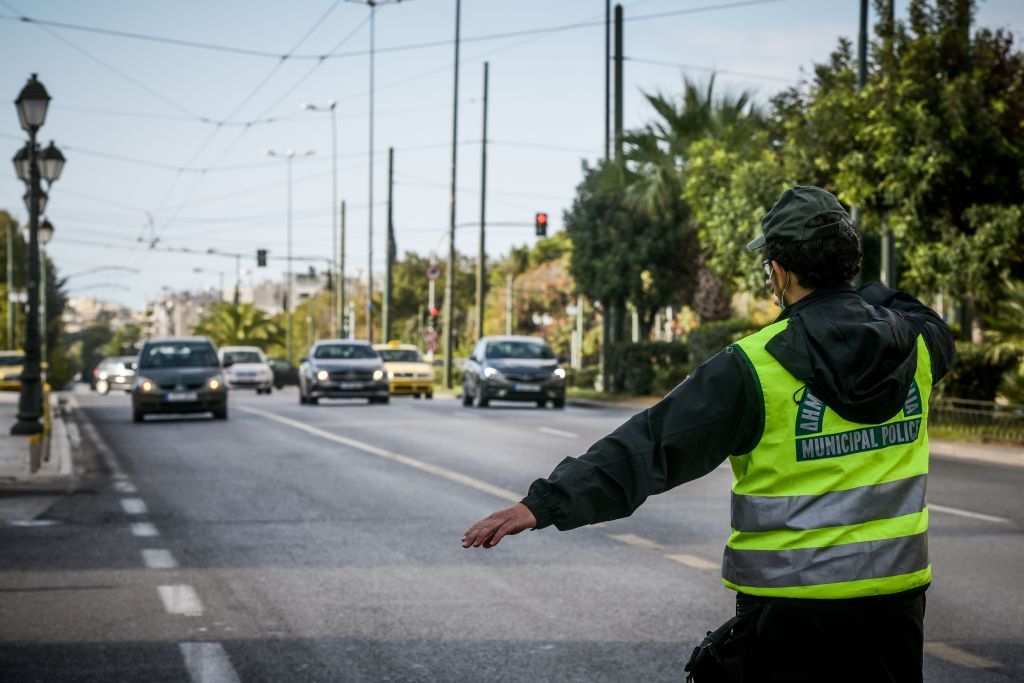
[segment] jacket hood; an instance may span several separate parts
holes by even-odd
[[[902,409],[913,381],[917,362],[917,346],[916,335],[910,324],[899,313],[868,304],[849,286],[816,290],[786,310],[782,317],[789,317],[789,326],[766,344],[766,350],[799,380],[805,382],[812,393],[847,421],[875,424],[889,420]]]

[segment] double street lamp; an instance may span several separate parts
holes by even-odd
[[[66,160],[53,142],[44,150],[38,149],[37,134],[45,121],[50,96],[33,73],[15,101],[20,124],[29,136],[28,143],[14,155],[13,161],[17,175],[28,186],[25,200],[29,215],[28,276],[27,288],[28,292],[25,341],[25,360],[21,383],[17,421],[11,428],[11,435],[31,435],[40,433],[43,429],[40,419],[42,412],[40,312],[40,264],[39,243],[52,237],[53,231],[47,222],[40,226],[40,216],[45,211],[47,196],[40,186],[43,179],[49,186],[59,178]]]

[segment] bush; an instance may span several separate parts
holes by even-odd
[[[642,395],[649,394],[653,391],[660,391],[665,384],[670,383],[672,387],[684,378],[690,365],[690,354],[687,344],[680,342],[647,342],[610,344],[606,360],[613,391],[622,391],[634,395]],[[675,382],[671,382],[671,376],[679,377]]]
[[[997,360],[993,359],[984,346],[965,342],[956,342],[956,358],[950,371],[940,384],[937,393],[943,397],[959,398],[986,401],[994,401],[1007,372],[1018,363],[1012,356]]]
[[[571,387],[585,389],[594,389],[600,369],[599,365],[591,365],[578,370],[570,367],[566,367],[566,385]]]
[[[760,329],[748,319],[732,319],[730,320],[704,323],[690,331],[687,336],[687,341],[691,355],[691,360],[694,366],[699,365],[719,352],[728,345]]]
[[[452,382],[453,388],[461,389],[463,377],[463,371],[460,363],[452,366]],[[435,366],[434,371],[434,384],[437,386],[444,386],[444,370],[443,366]]]

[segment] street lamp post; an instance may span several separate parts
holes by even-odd
[[[338,255],[338,214],[339,208],[337,194],[337,147],[336,100],[331,99],[326,102],[326,107],[321,107],[312,103],[303,103],[303,109],[310,111],[329,111],[331,115],[332,147],[332,200],[331,204],[332,222],[332,259]],[[344,263],[339,259],[338,268],[335,274],[336,282],[336,290],[334,294],[334,304],[331,315],[332,329],[336,326],[338,338],[344,337],[344,323],[343,319],[344,299]]]
[[[64,157],[52,143],[41,154],[37,144],[37,133],[44,123],[51,96],[33,74],[15,101],[20,124],[29,136],[27,147],[14,156],[14,163],[17,175],[28,184],[27,200],[29,219],[28,269],[28,313],[25,324],[25,362],[21,382],[17,420],[10,430],[13,435],[31,435],[40,433],[43,429],[40,419],[42,406],[42,392],[40,366],[39,289],[40,276],[39,239],[39,218],[45,207],[45,194],[40,186],[43,179],[50,184],[58,179],[64,165]]]
[[[287,162],[287,248],[286,301],[283,307],[286,317],[286,352],[288,361],[292,362],[292,343],[293,339],[292,328],[293,283],[292,262],[292,163],[296,153],[294,149],[290,149],[283,153],[268,149],[263,154],[273,157],[284,157]],[[313,150],[307,150],[300,156],[309,156],[314,154]]]
[[[40,298],[41,302],[40,313],[41,336],[40,340],[41,350],[41,361],[47,365],[47,375],[49,370],[48,348],[47,301],[47,271],[46,246],[53,237],[54,229],[52,224],[48,219],[44,219],[38,230],[38,239],[41,249],[40,267],[41,271],[40,286]]]

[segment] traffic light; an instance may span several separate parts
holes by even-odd
[[[539,212],[535,214],[535,226],[536,236],[541,237],[545,237],[547,233],[548,219],[548,214],[544,212]]]
[[[267,249],[257,249],[257,265],[260,267],[265,267],[267,264]]]
[[[437,320],[439,313],[439,309],[436,307],[432,307],[429,312],[429,326],[431,329],[436,328],[437,324]]]

